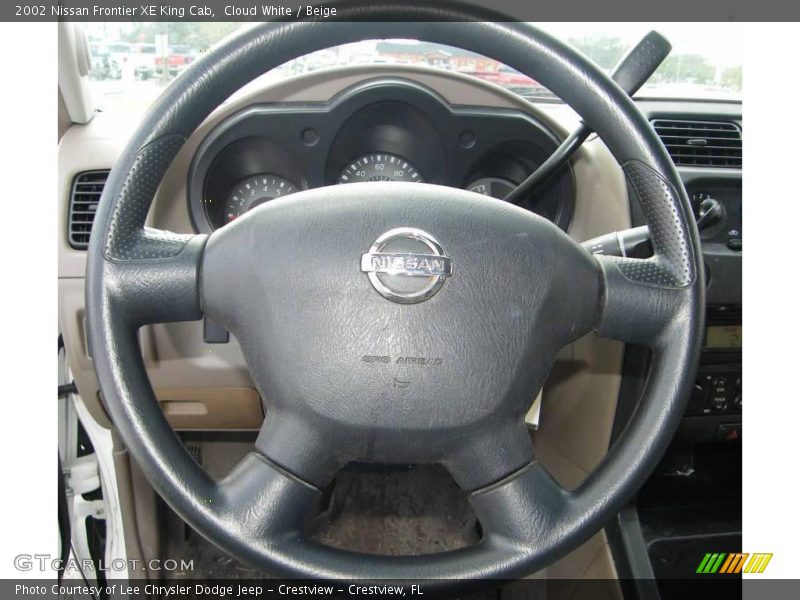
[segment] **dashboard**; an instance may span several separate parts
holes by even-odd
[[[193,159],[188,174],[188,202],[194,230],[207,233],[226,225],[259,205],[312,187],[374,181],[424,182],[462,188],[502,199],[555,150],[559,142],[556,134],[526,112],[495,108],[461,107],[451,105],[431,89],[408,80],[380,78],[345,89],[324,103],[253,104],[227,117],[205,136]],[[532,194],[520,200],[520,205],[567,229],[573,213],[575,189],[572,169],[565,168]]]
[[[467,189],[499,198],[542,163],[581,121],[569,107],[559,103],[529,102],[501,88],[457,73],[405,65],[363,65],[308,73],[286,80],[261,83],[226,101],[189,136],[160,184],[146,225],[182,234],[209,233],[269,201],[317,187],[375,180],[419,181]],[[700,230],[706,273],[709,330],[694,390],[678,436],[688,442],[741,439],[741,303],[742,223],[741,168],[719,168],[696,159],[712,147],[690,148],[695,164],[677,167],[697,212],[712,199],[720,206],[715,218]],[[571,489],[579,485],[604,456],[618,431],[635,411],[647,376],[647,351],[588,334],[561,352],[540,395],[538,425],[533,437],[536,455],[558,482]],[[139,334],[142,361],[168,422],[179,434],[228,441],[258,430],[265,418],[264,403],[254,385],[237,339],[203,321],[146,325]],[[68,127],[58,146],[59,323],[71,374],[89,413],[103,426],[112,426],[104,408],[86,336],[85,301],[86,246],[102,185],[138,120],[109,112],[96,115],[90,123]],[[576,152],[569,165],[522,202],[523,207],[551,220],[578,242],[645,224],[638,203],[633,200],[621,168],[601,139],[592,135]],[[649,119],[683,123],[726,122],[742,129],[741,103],[637,99],[638,106]]]
[[[390,178],[448,185],[500,197],[539,165],[579,123],[579,117],[563,103],[529,102],[501,88],[458,73],[402,65],[367,65],[307,73],[296,78],[260,84],[225,102],[190,135],[162,181],[146,224],[180,234],[209,233],[272,199],[320,186]],[[151,382],[169,420],[177,431],[257,430],[263,419],[262,405],[235,337],[219,332],[210,337],[208,323],[202,321],[149,325],[140,331],[141,352]],[[98,114],[89,124],[69,127],[59,145],[59,318],[72,374],[89,410],[102,423],[107,423],[85,335],[85,249],[74,243],[72,227],[77,226],[82,240],[88,239],[87,225],[70,212],[78,184],[99,197],[102,184],[137,120],[111,112]],[[562,465],[575,485],[603,457],[611,437],[628,362],[624,345],[587,335],[558,358],[543,393],[543,423],[535,442],[545,460]],[[602,140],[593,135],[578,150],[569,165],[520,204],[550,220],[580,242],[644,223],[636,202],[631,200],[622,171]],[[698,205],[710,197],[721,202],[725,214],[701,233],[708,280],[709,325],[729,327],[740,325],[736,310],[741,301],[741,169],[679,166],[684,183]],[[697,402],[698,410],[714,409],[716,379],[723,375],[731,398],[721,412],[689,417],[690,435],[716,436],[718,426],[737,422],[736,350],[707,352],[708,372],[714,376]],[[720,120],[741,123],[741,104],[639,100],[638,105],[650,119]],[[562,436],[569,427],[577,428],[579,435]]]

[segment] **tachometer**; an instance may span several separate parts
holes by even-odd
[[[224,215],[225,223],[229,223],[256,206],[272,199],[290,194],[298,191],[297,187],[289,181],[279,176],[268,174],[259,174],[245,179],[239,182],[228,195],[226,202]]]
[[[415,167],[400,155],[373,152],[360,156],[347,165],[338,178],[338,183],[349,183],[373,181],[390,181],[423,182],[423,179]]]

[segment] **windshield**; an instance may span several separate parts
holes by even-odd
[[[667,37],[673,45],[673,52],[638,93],[638,97],[686,99],[741,100],[742,86],[741,27],[731,23],[668,23],[652,25],[632,23],[552,23],[537,25],[573,45],[608,73],[630,47],[653,27]],[[167,84],[191,63],[225,37],[248,23],[182,22],[178,23],[86,23],[92,60],[91,87],[97,106],[104,110],[145,110]],[[498,61],[464,50],[436,44],[411,40],[374,40],[334,47],[298,58],[272,71],[258,81],[275,81],[326,68],[366,64],[390,64],[417,65],[457,72],[499,85],[530,101],[558,101],[556,97],[540,84]]]

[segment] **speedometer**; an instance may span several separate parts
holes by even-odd
[[[423,180],[416,167],[400,156],[392,154],[375,152],[360,156],[347,165],[338,178],[338,184],[374,181],[389,181],[422,182]]]
[[[238,183],[230,192],[226,201],[224,217],[227,224],[256,206],[272,199],[290,194],[298,191],[296,186],[284,178],[269,174],[261,174],[246,178]]]

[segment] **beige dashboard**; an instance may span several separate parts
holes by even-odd
[[[148,219],[149,226],[181,233],[194,233],[187,201],[187,179],[191,162],[203,138],[226,117],[251,104],[325,102],[351,86],[382,76],[410,80],[431,90],[452,105],[490,107],[524,112],[561,138],[579,123],[576,114],[562,104],[532,104],[498,87],[467,76],[419,67],[377,65],[319,71],[276,83],[251,85],[218,108],[187,141],[163,180]],[[226,344],[205,344],[201,321],[150,326],[141,331],[142,353],[150,380],[170,422],[178,430],[229,430],[258,429],[263,418],[261,403],[235,338]],[[588,336],[563,351],[543,392],[542,425],[536,437],[537,449],[568,485],[575,485],[595,466],[607,449],[619,386],[623,346]],[[86,342],[84,288],[86,251],[72,249],[67,238],[67,213],[72,180],[79,172],[111,168],[136,123],[117,115],[100,113],[87,125],[73,125],[64,133],[59,146],[59,191],[57,199],[59,215],[59,318],[69,364],[79,391],[96,419],[109,426]],[[629,206],[623,174],[602,141],[591,138],[574,157],[575,203],[569,234],[580,241],[630,226]]]

